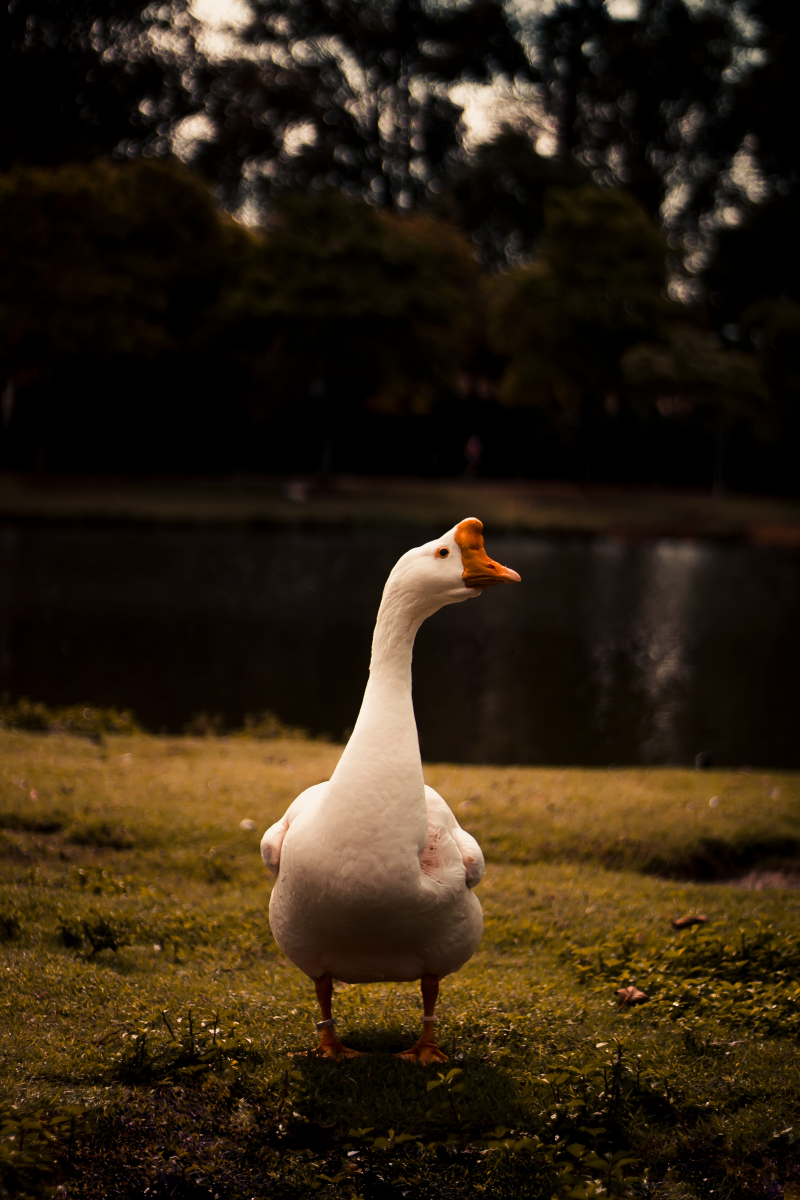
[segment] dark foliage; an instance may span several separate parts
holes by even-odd
[[[133,733],[139,731],[140,727],[130,711],[77,705],[54,707],[23,697],[12,703],[0,704],[0,729],[23,730],[34,732],[69,733],[99,743],[105,733]],[[29,820],[34,823],[6,826],[10,828],[33,829],[49,833],[60,828],[60,823],[50,823],[38,816],[29,818],[20,817],[21,821]]]
[[[221,327],[220,298],[240,276],[253,244],[251,237],[229,219],[221,218],[204,183],[178,167],[144,161],[125,167],[98,162],[89,166],[65,165],[54,171],[21,167],[0,177],[0,219],[5,235],[0,237],[0,310],[3,320],[0,348],[7,388],[3,443],[5,461],[22,466],[86,468],[98,465],[98,446],[109,468],[201,464],[204,438],[213,414],[198,403],[192,385],[197,378],[218,379],[233,365],[218,354]]]
[[[292,0],[269,0],[252,9],[252,19],[242,37],[255,51],[250,56],[206,66],[206,109],[215,133],[201,148],[195,161],[223,182],[230,201],[241,196],[243,177],[251,194],[326,183],[377,203],[408,209],[435,195],[459,148],[458,124],[463,110],[449,97],[447,86],[459,81],[489,82],[500,72],[512,77],[526,73],[527,59],[498,0],[485,0],[458,7],[426,5],[419,0],[313,0],[301,6]],[[302,133],[300,144],[290,138]]]
[[[237,323],[242,351],[252,364],[255,387],[250,407],[250,419],[257,427],[270,417],[297,419],[301,414],[310,426],[329,438],[334,427],[349,426],[355,433],[365,410],[390,414],[428,413],[437,392],[454,393],[456,373],[470,358],[470,342],[480,337],[479,277],[467,243],[452,227],[418,216],[399,219],[383,216],[366,204],[348,202],[335,193],[287,197],[277,210],[274,226],[230,307],[231,319]]]
[[[796,116],[800,102],[800,85],[796,67],[800,45],[800,10],[782,0],[756,0],[748,8],[748,15],[753,25],[751,37],[754,54],[735,75],[731,98],[724,111],[726,125],[730,129],[729,144],[744,144],[756,157],[766,178],[780,196],[795,193],[800,185],[800,141],[797,135]]]
[[[715,323],[730,344],[760,352],[764,360],[764,372],[776,410],[776,418],[785,432],[795,435],[800,423],[800,256],[796,232],[800,215],[800,196],[793,194],[786,197],[776,197],[757,207],[740,226],[726,229],[717,235],[715,251],[706,276]]]
[[[203,53],[198,46],[198,23],[185,2],[147,8],[121,0],[57,3],[50,0],[16,0],[0,17],[0,36],[5,62],[0,100],[0,166],[28,163],[50,165],[113,153],[116,157],[170,156],[172,139],[184,117],[202,114],[209,125],[196,146],[195,163],[218,182],[229,204],[323,181],[382,204],[408,208],[434,193],[459,147],[458,125],[463,111],[447,94],[448,85],[460,80],[489,81],[499,72],[514,76],[525,73],[528,61],[497,0],[488,0],[457,8],[428,8],[417,0],[352,0],[343,4],[317,0],[302,6],[290,0],[253,4],[236,53],[216,58]]]
[[[562,3],[536,23],[529,62],[514,25],[496,2],[437,8],[412,0],[274,0],[251,7],[237,44],[213,57],[201,49],[198,21],[184,2],[143,9],[122,0],[16,0],[0,18],[6,65],[0,135],[2,220],[13,236],[1,245],[2,465],[26,469],[204,471],[236,469],[460,473],[466,439],[478,433],[485,445],[481,471],[706,484],[711,476],[739,487],[791,489],[798,420],[800,341],[794,246],[798,143],[793,127],[798,17],[775,0],[754,0],[750,6],[692,7],[683,0],[644,0],[635,19],[616,19],[599,0]],[[584,185],[590,179],[636,196],[652,218],[669,191],[672,252],[716,249],[706,278],[713,312],[637,339],[625,307],[556,324],[556,341],[543,336],[544,292],[529,295],[503,334],[530,334],[523,356],[537,365],[534,391],[508,384],[522,358],[483,336],[479,279],[451,226],[381,224],[370,208],[430,208],[472,236],[481,263],[504,267],[543,262],[547,192]],[[544,160],[525,133],[508,128],[465,158],[451,84],[537,77],[544,106],[557,125],[560,155]],[[216,185],[216,198],[187,173],[144,162],[124,178],[93,158],[169,157],[185,116],[199,115],[192,162]],[[214,211],[220,195],[228,206],[279,202],[267,237],[259,241]],[[508,413],[498,398],[531,408],[554,379],[566,397],[549,411]],[[554,290],[581,291],[562,262]],[[728,204],[747,217],[722,229],[718,214]],[[569,364],[553,358],[573,331]],[[703,332],[711,325],[724,340],[715,344]],[[337,190],[363,203],[337,203]]]
[[[745,131],[746,120],[735,111],[739,93],[751,87],[751,71],[762,61],[758,58],[761,6],[756,2],[747,14],[733,7],[690,6],[682,0],[644,0],[635,19],[614,20],[601,0],[581,0],[575,4],[561,3],[538,24],[535,37],[536,57],[546,89],[546,107],[556,120],[561,156],[573,156],[592,170],[597,182],[616,185],[624,182],[654,215],[669,186],[685,185],[684,211],[696,221],[699,213],[713,206],[725,170]]]
[[[7,378],[0,454],[7,465],[47,468],[198,469],[247,464],[290,470],[293,443],[317,467],[336,429],[340,440],[351,438],[358,454],[365,414],[418,414],[429,410],[439,395],[453,394],[457,374],[479,336],[479,279],[469,246],[453,228],[422,217],[391,218],[333,191],[283,198],[267,236],[257,238],[217,212],[206,186],[183,169],[143,162],[126,166],[65,166],[54,171],[20,167],[0,179],[0,211],[7,236],[0,239],[0,312],[6,317],[0,346]]]
[[[476,245],[479,261],[489,265],[513,264],[529,259],[536,247],[544,226],[544,203],[547,190],[552,187],[572,187],[589,182],[590,175],[576,164],[539,156],[528,133],[505,126],[494,139],[478,146],[467,162],[463,163],[450,178],[439,206],[460,226],[471,234]]]
[[[15,0],[0,11],[0,41],[3,69],[0,79],[0,165],[4,170],[16,163],[51,165],[71,161],[88,161],[100,154],[137,155],[144,152],[163,156],[168,153],[167,135],[173,123],[194,110],[191,92],[186,89],[183,75],[192,49],[192,23],[181,0],[171,6],[145,8],[139,0]],[[181,52],[155,44],[154,35],[168,31],[177,18],[181,22]]]

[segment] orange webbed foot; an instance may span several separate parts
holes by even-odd
[[[320,1042],[315,1051],[309,1052],[319,1057],[331,1058],[335,1060],[343,1060],[366,1056],[365,1052],[361,1052],[345,1046],[334,1033],[332,1028],[327,1028],[320,1031]]]
[[[394,1056],[408,1062],[414,1062],[422,1066],[431,1065],[435,1063],[445,1063],[449,1061],[448,1056],[434,1043],[420,1040],[408,1050],[399,1053]]]
[[[420,981],[425,1015],[422,1016],[423,1030],[416,1044],[408,1050],[401,1052],[395,1056],[407,1062],[414,1062],[421,1066],[449,1062],[448,1056],[436,1045],[432,1027],[437,1019],[435,1015],[435,1006],[439,988],[438,976],[431,974],[423,974]]]
[[[321,1044],[314,1053],[319,1057],[330,1058],[336,1060],[343,1060],[368,1056],[366,1052],[362,1052],[345,1046],[339,1041],[334,1044]]]
[[[365,1052],[357,1051],[338,1042],[337,1044],[322,1044],[309,1050],[290,1052],[288,1057],[299,1058],[327,1058],[340,1061],[369,1055]]]
[[[317,998],[319,1002],[323,1019],[316,1023],[320,1039],[319,1044],[314,1050],[302,1052],[304,1056],[329,1058],[335,1060],[345,1060],[365,1056],[365,1053],[350,1048],[343,1045],[334,1031],[335,1022],[331,1014],[331,1001],[333,993],[333,981],[330,974],[325,974],[314,981]]]

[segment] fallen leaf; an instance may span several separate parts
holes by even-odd
[[[620,1007],[632,1005],[643,1004],[649,1000],[649,995],[632,985],[617,990],[616,994],[619,1000]]]
[[[677,918],[673,918],[671,922],[671,927],[676,930],[680,930],[697,925],[703,925],[707,923],[709,919],[706,915],[700,914],[693,914],[683,917]]]

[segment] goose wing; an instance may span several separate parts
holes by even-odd
[[[313,785],[300,794],[292,803],[282,818],[271,826],[263,836],[260,846],[262,858],[266,867],[276,876],[279,872],[281,851],[284,840],[290,826],[297,816],[313,802],[319,799],[327,786],[327,781],[319,784]]]
[[[422,857],[448,834],[460,853],[466,875],[466,886],[473,889],[481,880],[485,871],[485,860],[479,844],[474,837],[462,829],[445,800],[432,788],[426,785],[425,790],[428,814],[429,832],[428,846]]]

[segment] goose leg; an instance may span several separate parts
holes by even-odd
[[[438,976],[429,974],[421,976],[421,989],[424,1007],[423,1030],[416,1044],[410,1049],[395,1055],[407,1061],[414,1061],[421,1065],[448,1061],[448,1057],[436,1044],[433,1030],[435,1006],[439,988]]]
[[[333,990],[333,981],[330,974],[326,974],[314,980],[317,999],[320,1006],[322,1020],[318,1025],[320,1040],[316,1053],[323,1056],[337,1059],[350,1058],[363,1055],[361,1052],[345,1047],[337,1037],[331,1013],[331,1005]]]

